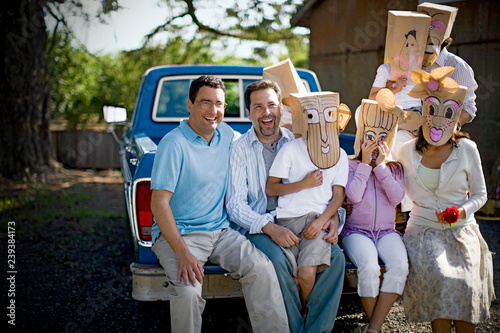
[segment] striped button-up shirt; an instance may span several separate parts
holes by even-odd
[[[456,69],[448,76],[456,81],[459,85],[467,87],[467,92],[463,105],[463,109],[472,116],[471,121],[475,118],[477,109],[475,100],[476,98],[475,91],[478,87],[478,86],[474,78],[474,73],[471,67],[461,58],[450,52],[445,48],[442,48],[439,55],[434,64],[433,64],[424,70],[429,73],[434,69],[444,66],[454,67]]]
[[[258,139],[253,126],[243,135],[236,141],[232,144],[230,155],[230,162],[228,184],[226,195],[226,209],[233,228],[243,233],[247,231],[251,234],[262,233],[262,229],[268,222],[274,222],[274,217],[271,213],[266,213],[267,203],[267,197],[265,193],[265,189],[268,177],[263,155],[263,145]],[[278,152],[285,143],[294,139],[293,133],[285,128],[280,127],[281,135],[276,148]]]

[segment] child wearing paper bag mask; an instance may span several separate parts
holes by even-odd
[[[403,170],[400,163],[391,161],[391,149],[394,143],[399,118],[404,115],[403,110],[397,106],[394,94],[387,89],[382,89],[377,96],[378,102],[364,99],[361,105],[355,143],[355,157],[349,160],[349,174],[346,190],[347,203],[352,206],[352,211],[341,234],[343,249],[357,268],[358,280],[357,291],[369,323],[362,327],[358,327],[354,332],[379,332],[387,314],[396,300],[403,292],[408,271],[408,264],[406,250],[399,233],[395,228],[395,209],[404,196]],[[380,284],[380,275],[379,256],[385,264],[386,271]]]
[[[324,239],[329,219],[335,217],[338,225],[341,220],[342,226],[345,219],[345,210],[341,208],[344,198],[344,190],[347,180],[348,166],[347,154],[339,145],[338,131],[344,128],[350,116],[350,112],[346,105],[339,104],[339,93],[320,92],[314,93],[292,94],[292,120],[294,132],[298,138],[285,144],[278,153],[270,169],[266,190],[267,196],[279,196],[276,211],[276,223],[293,231],[301,240],[298,245],[283,249],[293,267],[293,274],[298,287],[304,316],[307,314],[307,300],[316,280],[316,276],[325,267],[330,264],[331,244]]]

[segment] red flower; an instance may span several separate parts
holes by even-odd
[[[450,208],[449,207],[444,211],[441,212],[442,217],[444,221],[452,226],[453,226],[453,223],[457,222],[460,216],[459,210],[458,210],[456,206],[454,206]]]

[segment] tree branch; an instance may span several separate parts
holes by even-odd
[[[194,24],[201,30],[209,32],[220,36],[231,37],[239,38],[243,38],[242,36],[233,34],[215,29],[201,23],[196,15],[196,10],[193,3],[193,0],[184,0],[188,7],[188,13],[189,15],[192,19]]]
[[[211,27],[202,23],[196,14],[196,8],[193,0],[182,0],[187,6],[186,11],[169,19],[166,23],[156,28],[149,34],[145,36],[144,46],[158,33],[165,31],[168,31],[168,27],[173,25],[174,20],[184,17],[189,16],[199,32],[205,32],[222,37],[230,37],[245,40],[257,40],[270,43],[274,43],[293,38],[293,34],[289,28],[272,29],[271,25],[274,21],[269,19],[265,19],[257,25],[246,27],[243,26],[239,23],[235,25],[231,31],[226,31]],[[258,0],[255,0],[252,7],[255,10],[262,13],[264,11],[260,7],[262,1]]]
[[[165,23],[164,24],[157,27],[150,33],[145,36],[144,39],[145,39],[143,45],[144,46],[158,33],[165,31],[167,31],[167,26],[169,25],[175,20],[179,18],[181,18],[190,14],[187,12],[185,12],[170,19]]]
[[[50,44],[50,47],[47,54],[51,54],[57,40],[57,30],[59,26],[60,23],[62,23],[64,27],[65,27],[67,31],[70,31],[69,27],[58,7],[56,5],[56,9],[60,16],[57,15],[52,9],[49,4],[48,2],[45,8],[49,13],[56,21],[55,28],[54,26],[52,40]]]

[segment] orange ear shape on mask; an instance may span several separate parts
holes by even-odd
[[[338,108],[338,121],[339,131],[343,131],[351,117],[351,112],[349,108],[346,104],[342,103],[341,103]]]

